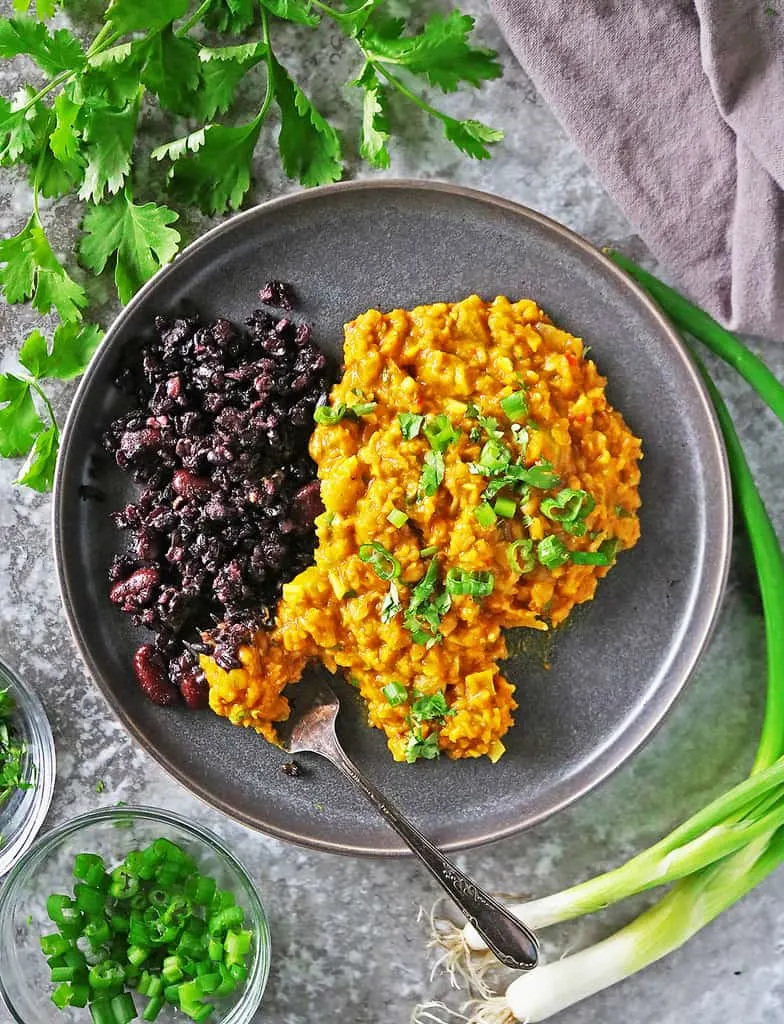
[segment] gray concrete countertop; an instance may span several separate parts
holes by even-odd
[[[439,894],[421,869],[411,861],[354,860],[295,848],[249,831],[202,804],[164,774],[125,734],[84,672],[69,637],[57,595],[50,541],[50,499],[11,484],[19,466],[0,460],[0,655],[35,685],[48,710],[58,751],[57,788],[46,828],[89,809],[123,800],[167,807],[202,822],[222,834],[250,868],[269,910],[273,941],[273,968],[259,1019],[282,1024],[337,1022],[407,1024],[415,1003],[445,994],[452,1007],[461,1004],[439,973],[432,981],[427,926],[416,917]],[[617,864],[644,847],[742,776],[750,764],[762,714],[765,684],[764,635],[747,545],[741,536],[736,539],[730,582],[718,628],[691,684],[652,741],[600,789],[529,833],[457,857],[458,863],[491,890],[542,895]],[[481,118],[506,130],[506,139],[489,162],[475,163],[463,158],[418,117],[399,109],[391,175],[436,178],[484,188],[537,208],[597,243],[612,243],[644,258],[645,248],[587,168],[514,61],[480,0],[462,4],[478,17],[480,41],[500,50],[506,75],[477,94],[466,91],[445,101],[452,112]],[[719,1017],[754,1024],[784,1023],[784,926],[780,909],[784,896],[784,872],[780,872],[697,936],[677,955],[558,1017],[566,1024],[713,1024]],[[784,457],[781,426],[728,370],[710,363],[734,413],[750,460],[778,527],[784,526]],[[337,83],[349,75],[350,57],[326,29],[317,41],[302,33],[279,54],[340,124],[352,121]],[[12,369],[20,341],[38,321],[30,307],[0,307],[0,369]],[[22,177],[5,170],[0,179],[0,228],[4,236],[18,230],[27,214],[29,193]],[[259,201],[296,187],[282,176],[268,131],[257,154],[254,199]],[[630,918],[640,902],[565,928],[558,949],[575,948]],[[54,238],[63,253],[73,246],[80,205],[64,199],[56,204]],[[752,342],[780,378],[784,376],[784,345]],[[7,96],[19,70],[16,62],[0,70],[3,94]],[[73,389],[69,385],[56,395],[59,412],[64,412]],[[185,225],[193,235],[209,223],[194,219]],[[354,163],[349,174],[368,175]],[[7,0],[0,13],[12,13]]]

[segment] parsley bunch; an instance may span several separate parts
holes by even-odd
[[[276,107],[279,125],[277,144],[284,172],[306,187],[329,183],[344,176],[343,140],[278,59],[275,47],[286,22],[316,30],[322,23],[337,27],[357,53],[357,75],[348,84],[363,97],[358,153],[373,167],[387,168],[392,127],[391,97],[410,102],[439,123],[447,138],[468,156],[483,160],[503,134],[476,120],[453,119],[419,94],[417,82],[450,93],[464,84],[477,87],[502,73],[494,52],[470,45],[473,19],[456,11],[432,15],[417,32],[403,18],[387,16],[382,0],[205,0],[113,0],[103,9],[102,26],[89,44],[68,29],[48,27],[62,0],[12,0],[18,17],[0,19],[0,58],[28,57],[37,67],[41,79],[23,87],[12,99],[0,98],[0,166],[26,166],[32,190],[32,211],[20,233],[0,242],[0,289],[9,303],[30,302],[38,314],[57,314],[61,323],[49,342],[37,331],[26,340],[19,359],[27,372],[0,374],[0,457],[28,456],[18,481],[41,491],[50,487],[59,435],[51,405],[39,381],[46,378],[68,379],[82,372],[100,337],[98,328],[81,324],[92,302],[90,277],[64,265],[52,249],[39,199],[76,194],[86,205],[76,252],[83,269],[97,276],[112,272],[119,300],[124,303],[180,248],[176,208],[136,198],[151,171],[155,194],[214,215],[240,207],[250,189],[254,154],[270,111]],[[250,119],[233,115],[240,84],[254,76],[259,78],[260,105]],[[151,150],[146,144],[149,123],[177,136]]]

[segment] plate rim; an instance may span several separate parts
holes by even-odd
[[[466,840],[457,839],[439,845],[442,850],[451,852],[485,846],[529,829],[571,805],[602,784],[655,734],[685,687],[711,639],[718,619],[729,574],[733,523],[732,495],[726,448],[708,391],[675,327],[642,288],[595,245],[557,221],[525,205],[494,193],[435,179],[395,178],[370,179],[339,182],[276,196],[234,214],[196,238],[145,283],[109,325],[76,389],[62,431],[52,491],[52,539],[58,589],[70,634],[88,674],[113,713],[133,739],[181,786],[211,807],[252,830],[309,849],[352,856],[400,857],[413,855],[406,845],[382,847],[314,838],[304,832],[264,822],[205,790],[152,744],[139,727],[115,701],[111,690],[105,685],[77,619],[65,570],[62,508],[64,504],[64,468],[73,426],[103,354],[139,308],[181,262],[222,236],[231,234],[248,222],[289,206],[315,201],[338,193],[372,191],[431,192],[460,197],[516,215],[556,235],[612,276],[653,319],[678,355],[700,401],[713,453],[720,465],[720,477],[714,499],[705,509],[706,521],[717,535],[718,545],[701,591],[702,598],[689,629],[676,651],[677,680],[657,689],[643,719],[627,729],[589,765],[589,777],[542,811]]]

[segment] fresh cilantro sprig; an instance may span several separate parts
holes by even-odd
[[[277,146],[285,173],[307,187],[337,181],[344,174],[344,140],[278,58],[277,44],[289,23],[316,30],[325,24],[336,26],[356,53],[358,70],[348,84],[363,95],[358,152],[372,167],[387,167],[398,102],[412,103],[440,124],[446,136],[468,155],[483,160],[501,133],[473,119],[458,121],[426,99],[428,89],[451,93],[462,85],[476,87],[502,74],[494,52],[470,44],[474,20],[456,10],[421,20],[420,5],[410,1],[411,19],[386,16],[384,0],[204,0],[112,0],[104,5],[101,28],[88,45],[67,28],[52,29],[47,23],[61,6],[60,0],[12,0],[16,17],[0,18],[0,59],[26,58],[35,66],[34,79],[10,98],[0,97],[0,165],[26,167],[32,189],[32,212],[18,234],[0,241],[0,291],[8,303],[29,302],[39,314],[56,314],[61,322],[52,341],[60,367],[71,361],[66,378],[79,375],[97,329],[77,327],[92,303],[89,275],[112,274],[119,299],[124,303],[179,250],[178,213],[168,202],[218,215],[241,206],[251,187],[254,159],[271,110],[278,113]],[[18,480],[42,490],[49,485],[60,434],[40,381],[59,374],[50,369],[41,375],[4,374],[0,383],[0,456],[30,456]],[[73,248],[82,268],[64,264],[47,234],[50,214],[39,201],[75,194],[86,204],[80,235]],[[238,97],[255,91],[263,98],[250,118],[235,115]],[[145,189],[170,197],[166,204],[135,197]],[[433,464],[434,487],[441,470]],[[160,144],[147,148],[157,132]]]
[[[6,688],[0,691],[0,808],[18,790],[28,790],[35,784],[26,777],[24,761],[27,745],[17,737],[13,724],[13,716],[16,710],[15,702]]]
[[[27,338],[19,354],[19,362],[26,372],[7,372],[0,375],[0,457],[27,457],[15,482],[43,492],[51,489],[59,441],[59,429],[51,403],[40,382],[47,380],[70,380],[82,373],[101,339],[102,331],[96,325],[72,322],[57,325],[50,344],[41,332],[35,329]]]

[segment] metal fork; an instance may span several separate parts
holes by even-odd
[[[337,697],[329,686],[320,681],[315,684],[312,700],[306,700],[300,709],[297,700],[288,724],[288,737],[283,739],[284,749],[291,753],[310,752],[318,754],[330,761],[364,794],[420,859],[482,937],[489,948],[505,966],[519,970],[530,970],[536,966],[538,958],[538,943],[535,934],[498,902],[481,889],[443,854],[384,797],[347,756],[337,737],[335,725],[340,705]],[[306,682],[297,685],[307,687]]]

